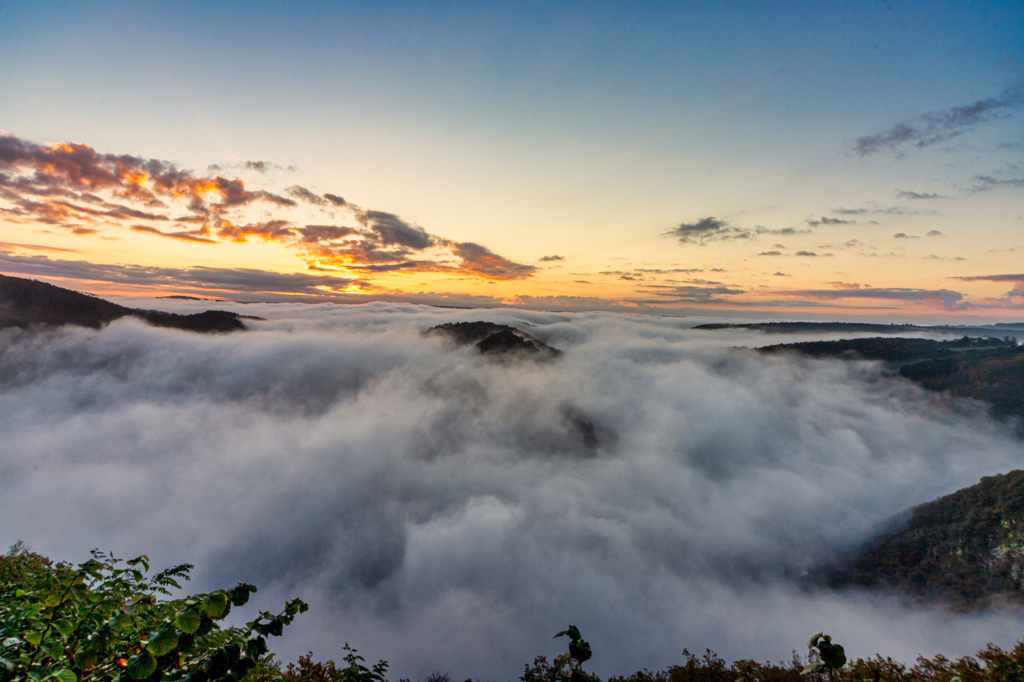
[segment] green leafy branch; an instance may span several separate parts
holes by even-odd
[[[568,650],[555,658],[554,663],[555,670],[562,682],[594,682],[592,676],[582,670],[582,664],[591,658],[593,652],[588,642],[582,639],[579,629],[574,625],[570,625],[567,629],[556,634],[553,638],[568,636],[570,640]],[[561,672],[568,664],[568,673]]]
[[[237,681],[255,667],[267,652],[266,636],[280,636],[284,628],[309,607],[299,599],[289,601],[280,613],[261,612],[245,629],[219,627],[232,608],[244,606],[257,587],[243,582],[232,588],[170,600],[165,599],[187,579],[192,566],[184,563],[149,576],[149,558],[145,555],[124,561],[94,549],[91,559],[79,565],[57,564],[31,552],[19,543],[0,561],[0,682],[84,682],[92,680],[187,680],[191,682]]]

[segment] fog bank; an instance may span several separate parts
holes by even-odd
[[[970,654],[990,640],[1009,645],[1023,633],[1015,619],[905,610],[865,594],[815,594],[801,589],[801,570],[864,539],[879,522],[908,507],[1024,464],[1024,445],[974,404],[939,399],[866,363],[769,356],[729,348],[774,341],[760,332],[691,330],[685,320],[599,313],[558,314],[508,310],[452,310],[393,304],[343,305],[249,304],[235,309],[265,318],[243,334],[205,336],[149,327],[127,318],[99,331],[68,328],[46,334],[0,331],[0,541],[21,540],[53,558],[83,561],[94,546],[128,557],[147,552],[157,565],[196,563],[193,591],[256,582],[260,608],[274,608],[293,595],[312,603],[276,647],[286,661],[312,648],[318,658],[338,658],[346,641],[369,659],[388,658],[393,679],[447,669],[454,678],[515,679],[534,655],[560,652],[551,634],[574,622],[594,647],[593,669],[604,675],[678,663],[680,651],[712,649],[727,658],[783,659],[823,628],[855,655]],[[495,362],[420,332],[440,322],[481,319],[513,324],[566,352],[554,363]],[[189,313],[209,306],[205,302],[165,301],[166,308]]]

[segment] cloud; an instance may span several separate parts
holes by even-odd
[[[894,239],[918,239],[919,237],[915,235],[910,235],[906,233],[902,232],[898,232],[892,235]]]
[[[940,237],[944,236],[944,233],[938,230],[932,229],[934,230],[930,230],[926,233],[926,237]]]
[[[273,171],[285,171],[292,172],[298,169],[295,165],[290,165],[286,167],[271,162],[259,160],[242,160],[227,164],[212,164],[208,166],[208,172],[220,172],[224,170],[231,169],[252,170],[264,174]]]
[[[909,121],[902,122],[885,131],[872,135],[857,138],[854,149],[861,157],[882,151],[899,151],[905,148],[923,148],[957,136],[978,125],[998,117],[1010,115],[1024,103],[1024,87],[1018,84],[1005,90],[997,96],[977,101],[971,104],[953,107],[947,110],[925,114]]]
[[[16,249],[21,250],[44,251],[51,251],[69,253],[80,253],[75,249],[45,245],[30,244],[6,242],[0,242],[0,251],[8,251]]]
[[[947,197],[936,193],[924,193],[912,191],[897,191],[895,196],[899,199],[910,200],[924,200],[943,199]]]
[[[197,565],[190,591],[207,591],[243,580],[259,585],[252,609],[278,609],[284,598],[300,596],[312,605],[275,644],[283,661],[312,650],[318,659],[339,659],[348,640],[369,660],[389,659],[393,676],[420,679],[433,670],[449,670],[454,679],[513,679],[533,657],[562,651],[550,636],[572,621],[596,649],[589,669],[603,676],[678,664],[681,649],[711,648],[725,657],[780,660],[807,639],[809,623],[842,623],[842,643],[856,656],[884,655],[911,662],[917,653],[969,654],[990,641],[1010,647],[1020,635],[1014,615],[935,612],[851,593],[829,594],[805,589],[798,575],[814,562],[856,546],[894,513],[1020,465],[1024,445],[968,404],[944,402],[872,365],[761,355],[727,347],[783,340],[763,333],[695,331],[679,318],[457,309],[378,303],[366,305],[251,304],[237,309],[266,319],[242,334],[209,337],[156,329],[125,319],[104,329],[8,336],[0,360],[0,413],[4,474],[0,479],[0,534],[59,560],[82,561],[97,544],[122,557],[148,553],[156,568],[188,561]],[[514,324],[566,352],[557,363],[497,364],[419,334],[439,322],[479,319]],[[148,300],[178,313],[202,310],[209,302]],[[592,425],[596,445],[581,438],[580,423]]]
[[[158,235],[164,237],[187,241],[191,241],[207,243],[216,243],[216,240],[211,239],[188,232],[164,232],[154,227],[143,225],[133,225],[129,228],[134,231]]]
[[[217,229],[218,236],[236,241],[244,242],[250,237],[257,237],[267,240],[288,241],[295,236],[296,231],[293,225],[285,220],[271,220],[269,221],[239,225],[226,222]]]
[[[860,215],[871,214],[894,215],[901,215],[915,213],[919,211],[912,211],[900,206],[878,206],[872,205],[855,208],[846,208],[842,207],[833,209],[834,213],[842,215]]]
[[[361,222],[375,232],[380,243],[386,246],[400,246],[415,250],[422,250],[434,245],[434,239],[423,228],[411,226],[394,214],[378,211],[367,211],[361,215]]]
[[[178,268],[115,264],[105,264],[49,258],[45,256],[22,256],[0,251],[0,271],[9,274],[99,282],[108,282],[146,287],[177,289],[185,288],[200,291],[230,292],[234,294],[255,293],[321,294],[333,291],[341,292],[354,285],[369,287],[368,283],[359,280],[331,275],[310,275],[302,273],[282,273],[244,268],[216,268],[199,266],[187,268]]]
[[[961,281],[983,281],[1006,282],[1017,282],[1024,281],[1024,274],[999,274],[995,275],[958,276],[951,276],[950,279]]]
[[[823,216],[818,219],[809,219],[805,221],[808,224],[815,227],[823,225],[839,225],[856,224],[857,221]]]
[[[103,154],[81,143],[37,144],[0,132],[0,215],[13,223],[54,225],[83,236],[120,229],[206,244],[255,240],[274,241],[295,250],[308,267],[367,273],[385,270],[399,272],[446,272],[500,280],[532,276],[534,267],[515,263],[475,243],[460,244],[416,226],[391,212],[366,210],[333,193],[319,194],[295,183],[281,193],[250,185],[240,178],[221,175],[201,176],[165,161],[126,155]],[[162,221],[196,225],[195,229],[171,231],[152,228],[139,221]],[[263,161],[235,163],[229,166],[264,172],[280,167]],[[296,226],[310,222],[309,211],[324,216],[324,225]],[[350,218],[355,227],[325,225]]]
[[[831,282],[826,282],[837,289],[844,290],[857,290],[871,287],[868,285],[857,283],[849,283],[838,281]]]
[[[492,279],[506,280],[519,279],[531,276],[537,269],[533,266],[515,263],[496,254],[481,245],[469,242],[455,243],[453,250],[462,260],[460,264],[461,269],[487,276]]]
[[[664,234],[676,238],[681,244],[704,244],[711,241],[723,241],[737,239],[745,239],[751,237],[751,231],[747,229],[736,227],[726,221],[712,217],[704,217],[692,223],[681,223]]]
[[[649,304],[686,303],[703,304],[729,302],[736,303],[728,299],[724,299],[720,296],[737,295],[747,293],[743,290],[726,285],[716,285],[710,282],[711,286],[705,284],[689,285],[645,285],[641,290],[658,298],[652,299],[639,299],[639,302]],[[699,283],[705,280],[698,280]]]
[[[862,289],[818,290],[802,290],[782,291],[774,292],[780,295],[818,300],[859,299],[871,299],[904,301],[925,303],[935,305],[949,311],[958,310],[964,295],[959,292],[946,289],[932,290],[912,288],[864,288]]]
[[[1016,177],[998,178],[992,175],[977,175],[975,178],[975,184],[969,191],[976,192],[988,191],[1002,186],[1007,187],[1024,187],[1024,178],[1020,177]]]
[[[302,235],[301,239],[305,242],[315,242],[336,240],[351,235],[358,234],[358,230],[352,227],[331,225],[307,225],[296,230]]]
[[[315,205],[322,206],[326,205],[328,203],[326,199],[299,185],[294,185],[286,189],[289,193],[298,198]]]
[[[768,251],[760,252],[756,255],[761,256],[778,256],[785,255],[781,251],[777,250],[770,250]]]
[[[752,228],[738,227],[718,218],[706,217],[692,223],[682,223],[666,232],[665,236],[675,237],[683,244],[698,244],[702,245],[714,241],[725,241],[741,239],[749,239],[759,235],[783,235],[788,236],[809,233],[809,229],[799,229],[791,227],[779,228],[770,228],[758,225]]]
[[[801,250],[794,253],[795,256],[812,257],[829,257],[833,255],[830,253],[819,253],[812,251]]]
[[[551,255],[547,256],[540,257],[540,262],[549,262],[564,261],[565,257],[558,255]]]

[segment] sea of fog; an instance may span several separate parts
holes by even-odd
[[[392,679],[448,670],[454,679],[515,680],[536,654],[551,657],[565,648],[550,636],[570,623],[578,625],[596,653],[588,668],[603,675],[674,665],[684,650],[712,649],[727,659],[785,660],[815,632],[828,631],[854,656],[889,655],[911,663],[916,654],[971,654],[991,641],[1006,647],[1024,635],[1020,620],[1001,615],[968,616],[904,607],[868,594],[814,592],[802,584],[801,571],[861,541],[891,515],[994,474],[1024,466],[1024,443],[974,404],[939,399],[867,363],[770,356],[733,348],[808,339],[733,330],[693,331],[693,320],[598,313],[565,314],[502,310],[458,310],[394,304],[342,305],[249,304],[232,309],[264,318],[242,334],[197,335],[121,320],[100,331],[68,328],[43,334],[0,331],[0,542],[22,540],[46,556],[80,563],[95,546],[126,558],[148,552],[156,566],[195,563],[192,591],[233,586],[238,579],[260,585],[254,608],[276,609],[296,595],[312,604],[273,646],[286,662],[311,649],[318,659],[339,658],[347,641],[370,660],[388,659]],[[554,362],[496,362],[420,332],[440,322],[481,319],[513,324],[565,352]],[[189,313],[209,303],[152,299],[127,303]]]

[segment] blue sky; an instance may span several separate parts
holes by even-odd
[[[385,212],[448,243],[480,245],[507,261],[535,269],[512,280],[471,276],[440,252],[430,257],[449,266],[363,277],[362,295],[531,305],[784,310],[853,305],[850,314],[1014,315],[1024,300],[1005,291],[1014,283],[948,278],[1020,274],[1021,211],[1024,7],[1017,3],[892,2],[669,3],[433,3],[257,2],[244,3],[6,2],[0,12],[0,129],[31,144],[73,142],[107,153],[163,160],[196,173],[239,177],[251,186],[302,187],[343,196],[361,209]],[[215,225],[207,226],[208,243],[169,250],[158,235],[122,235],[110,221],[93,233],[65,234],[52,224],[34,224],[22,214],[0,224],[0,240],[25,257],[31,245],[72,249],[89,263],[175,267],[209,265],[301,273],[311,264],[280,240],[250,237],[221,250]],[[904,294],[844,300],[795,294],[836,288],[830,281]],[[672,230],[707,217],[739,230],[683,242]],[[360,216],[276,216],[261,208],[251,221],[356,225]],[[264,160],[271,172],[246,175],[245,160]],[[353,263],[320,262],[350,277]],[[693,270],[688,281],[651,270]],[[13,173],[36,172],[12,162]],[[900,125],[914,134],[897,139]]]

